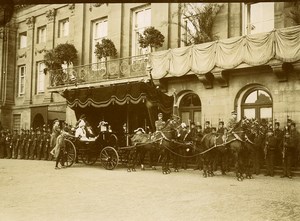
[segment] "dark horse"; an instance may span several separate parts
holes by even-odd
[[[150,158],[150,162],[153,166],[152,158],[153,154],[157,151],[159,152],[160,158],[162,165],[162,171],[164,175],[170,173],[170,169],[169,164],[170,164],[171,156],[175,156],[174,157],[173,165],[177,171],[178,158],[174,154],[178,153],[176,149],[178,146],[175,141],[177,129],[179,125],[179,122],[177,118],[175,118],[167,121],[166,125],[161,131],[157,131],[151,135],[146,134],[142,133],[135,134],[131,139],[131,140],[135,147],[132,151],[136,151],[133,158],[137,159],[139,155],[142,164],[143,157],[147,151],[151,151]],[[131,166],[133,163],[132,169],[134,167],[136,160],[132,159]]]
[[[215,159],[215,156],[218,151],[222,152],[228,149],[232,156],[235,164],[235,170],[236,176],[238,181],[242,181],[244,177],[243,176],[244,172],[247,178],[252,178],[251,169],[250,171],[251,165],[251,161],[250,161],[253,148],[252,146],[253,144],[249,139],[246,133],[248,131],[247,128],[250,125],[243,124],[244,120],[240,120],[236,125],[231,131],[227,132],[226,137],[222,138],[215,133],[210,133],[204,136],[201,143],[201,147],[203,155],[202,160],[203,158],[203,176],[205,177],[209,176],[213,176],[213,163]]]

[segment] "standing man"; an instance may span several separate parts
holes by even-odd
[[[291,172],[292,158],[294,150],[294,148],[296,144],[296,138],[295,136],[290,134],[288,130],[286,130],[283,138],[282,153],[283,172],[281,178],[287,177],[291,179],[292,177]]]
[[[18,130],[14,130],[14,133],[12,137],[12,145],[13,149],[12,156],[13,159],[17,159],[18,158],[18,154],[19,140],[20,140],[19,137]]]
[[[163,128],[164,128],[166,124],[164,120],[163,122],[163,115],[164,114],[160,113],[158,115],[158,120],[155,121],[155,125],[156,131],[161,131],[162,129]]]
[[[56,145],[56,140],[58,136],[59,136],[61,131],[60,130],[59,121],[60,120],[56,119],[55,118],[52,130],[50,142],[50,146],[52,149],[50,153],[53,155],[54,155],[54,149]]]
[[[274,158],[276,150],[277,145],[277,141],[274,135],[273,130],[269,129],[267,133],[266,138],[264,144],[264,148],[266,163],[267,171],[265,175],[265,176],[269,176],[273,177],[274,175]]]
[[[279,147],[282,147],[283,133],[283,132],[280,128],[280,123],[276,121],[274,125],[275,129],[274,130],[274,135],[277,141],[277,149],[279,149]],[[279,150],[275,154],[275,165],[281,165],[281,161],[282,157]]]

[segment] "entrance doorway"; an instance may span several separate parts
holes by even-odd
[[[186,123],[188,126],[190,122],[199,122],[201,125],[201,103],[200,99],[198,95],[192,92],[185,94],[182,98],[179,104],[179,113],[182,120],[182,122]]]

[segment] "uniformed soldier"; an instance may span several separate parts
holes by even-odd
[[[39,127],[36,130],[36,137],[37,141],[36,148],[36,158],[37,160],[41,160],[43,153],[42,151],[43,147],[42,149],[43,143],[43,134],[42,136],[41,131]]]
[[[177,134],[177,138],[179,142],[184,142],[188,134],[188,131],[186,123],[182,122],[179,128],[178,129]],[[183,169],[187,169],[187,158],[185,158],[191,150],[189,149],[191,148],[183,148],[182,146],[177,148],[179,148],[179,150],[178,151],[181,156],[182,154],[183,158],[181,160],[181,166]],[[174,156],[174,158],[177,158],[177,160],[179,159],[178,156]]]
[[[203,132],[203,134],[207,134],[212,132],[211,126],[210,125],[210,121],[206,121],[205,124]]]
[[[295,122],[293,122],[292,121],[291,126],[290,133],[292,138],[293,136],[294,144],[292,160],[292,165],[296,166],[297,164],[298,149],[300,137],[299,132],[297,131]]]
[[[230,132],[234,129],[237,124],[237,113],[236,111],[232,111],[231,113],[231,117],[228,122],[226,127],[228,131],[229,132]]]
[[[48,128],[47,131],[47,140],[46,138],[47,145],[47,153],[48,159],[49,161],[53,159],[53,155],[51,153],[52,149],[53,149],[51,145],[51,131],[50,127],[46,127]]]
[[[274,135],[274,134],[273,130],[269,129],[267,133],[266,138],[264,144],[264,150],[266,162],[266,168],[267,170],[265,176],[269,176],[273,177],[274,175],[274,158],[277,146],[277,141]]]
[[[18,150],[18,159],[24,159],[25,155],[25,149],[26,137],[26,133],[25,129],[21,129],[20,139],[19,143],[20,143]]]
[[[12,142],[13,152],[12,156],[13,154],[13,159],[17,159],[18,157],[18,152],[19,142],[20,138],[19,137],[18,130],[14,130],[14,133],[12,137]]]
[[[228,170],[229,166],[228,167],[229,161],[229,151],[226,145],[225,147],[223,147],[217,148],[216,164],[220,164],[221,168],[221,171],[223,175],[225,175],[227,170]],[[217,133],[217,136],[221,138],[224,144],[226,142],[227,130],[228,129],[224,127],[224,121],[219,121]],[[218,166],[216,165],[215,165],[216,167]]]
[[[202,138],[203,138],[202,126],[201,126],[200,122],[197,122],[196,125],[196,130],[195,137],[193,139],[196,143],[197,150],[200,147]],[[195,166],[194,170],[202,170],[203,168],[201,157],[202,156],[198,154],[196,157],[196,168]]]
[[[11,159],[12,157],[12,135],[10,131],[8,130],[7,129],[6,138],[6,145],[5,143],[6,149],[6,157],[7,159]]]
[[[3,130],[1,130],[0,135],[0,158],[4,158],[6,157],[6,153],[5,140],[6,136],[5,138],[5,131]]]
[[[29,159],[32,160],[35,158],[36,146],[36,136],[35,132],[33,128],[32,127],[29,133],[27,144],[28,146],[29,144]]]
[[[288,130],[286,130],[283,138],[282,153],[283,173],[281,177],[281,178],[285,177],[292,178],[291,172],[292,158],[295,146],[297,141],[296,140],[297,137],[293,135],[290,134]]]
[[[274,125],[275,129],[274,127],[274,135],[277,141],[277,147],[278,145],[277,149],[280,149],[281,145],[282,147],[283,132],[280,128],[280,123],[276,121]],[[281,155],[280,151],[277,151],[275,154],[275,165],[279,165],[278,166],[282,164],[281,161],[282,157],[282,153]]]
[[[163,119],[163,115],[164,114],[160,113],[158,115],[158,120],[155,121],[155,125],[156,131],[161,131],[162,129],[163,128],[164,128],[166,123],[165,122]]]

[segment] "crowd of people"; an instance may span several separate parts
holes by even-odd
[[[0,128],[0,158],[15,159],[48,160],[56,159],[55,169],[59,169],[59,162],[64,168],[64,161],[62,152],[64,145],[64,139],[67,135],[76,137],[83,141],[94,141],[98,137],[93,134],[83,114],[73,128],[67,124],[60,126],[59,120],[54,120],[53,126],[43,125],[43,127],[29,130],[21,129],[20,134],[18,130],[11,131]],[[253,145],[253,151],[251,158],[254,174],[261,174],[261,169],[265,164],[265,176],[274,176],[274,166],[282,168],[282,177],[292,178],[291,168],[298,165],[300,153],[299,149],[300,138],[299,133],[296,128],[296,123],[289,119],[286,124],[282,129],[279,122],[274,122],[274,129],[272,122],[267,122],[260,124],[255,128],[251,128],[252,137],[250,134],[247,138]],[[205,134],[214,133],[222,138],[225,144],[227,138],[227,134],[231,133],[237,123],[237,113],[233,110],[232,116],[225,126],[225,121],[219,121],[218,127],[212,127],[209,121],[206,121],[203,129],[199,122],[189,122],[189,124],[182,122],[177,130],[177,138],[179,142],[192,141],[200,145],[201,141]],[[223,175],[231,166],[230,156],[230,152],[224,152],[216,155],[214,166],[215,171],[220,166]],[[163,118],[163,114],[159,112],[155,127],[156,131],[161,131],[166,124]],[[202,169],[201,156],[199,155],[192,159],[196,169]],[[191,150],[188,148],[181,151],[181,156],[187,156],[192,154]],[[188,158],[183,158],[182,165],[183,170],[187,168]],[[104,126],[107,127],[106,122],[100,122],[98,127]],[[234,132],[234,136],[238,136]]]

